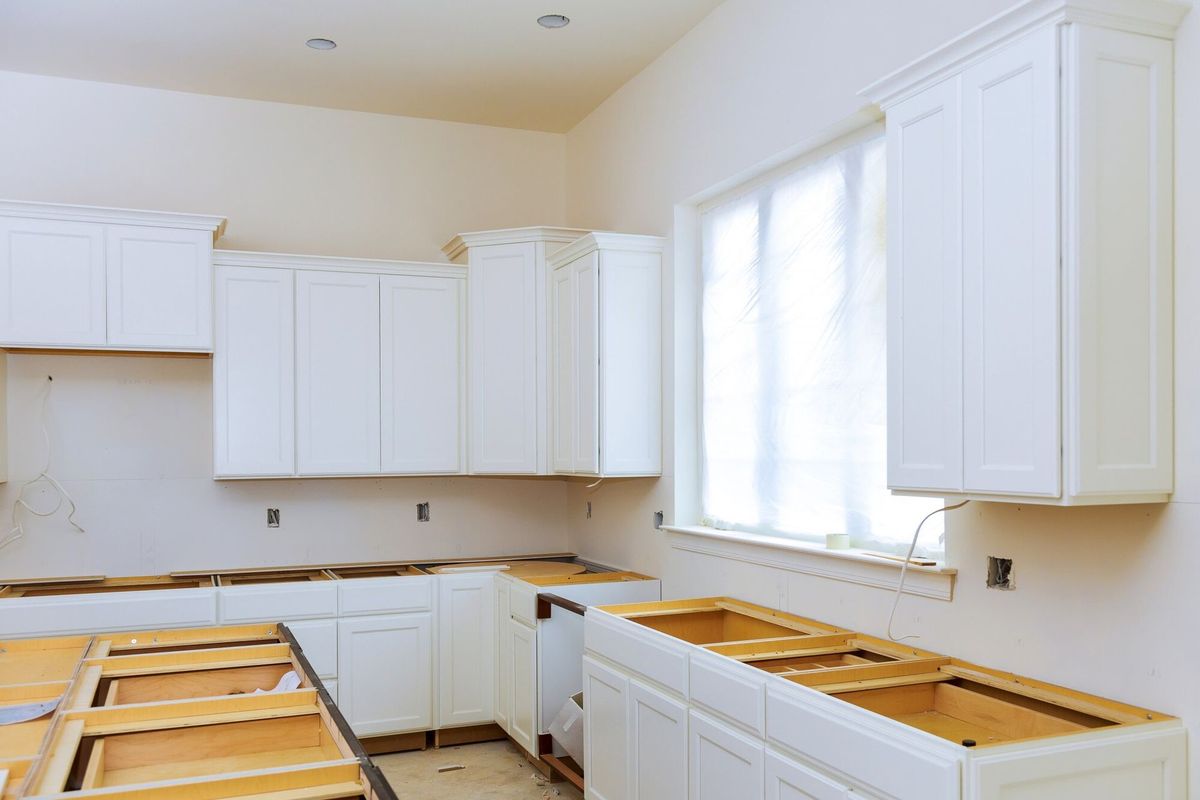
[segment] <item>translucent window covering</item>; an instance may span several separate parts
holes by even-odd
[[[702,212],[702,498],[705,523],[719,528],[754,531],[820,541],[829,533],[849,533],[853,546],[903,552],[920,517],[942,504],[934,499],[893,497],[886,488],[885,147],[877,136],[744,191]],[[940,514],[922,532],[925,554],[940,552]]]

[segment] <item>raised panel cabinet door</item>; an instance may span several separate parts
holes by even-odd
[[[296,272],[296,301],[297,471],[303,475],[370,474],[380,472],[380,377],[379,278],[375,275],[313,271]]]
[[[215,347],[213,357],[214,471],[217,476],[281,476],[295,473],[295,414],[294,273],[290,270],[220,265],[215,272]]]
[[[537,668],[537,640],[536,629],[515,620],[510,620],[509,635],[511,642],[510,663],[512,690],[512,706],[509,732],[514,741],[534,757],[538,757],[537,726],[538,715]]]
[[[212,327],[212,235],[211,231],[132,226],[108,226],[107,231],[107,311],[108,343],[115,346],[142,347],[170,350],[209,350],[213,348]]]
[[[470,251],[468,269],[468,312],[470,412],[469,470],[474,473],[509,474],[535,474],[538,470],[540,438],[538,404],[538,341],[545,331],[539,331],[538,296],[537,247],[532,243],[480,246]]]
[[[1059,361],[1060,287],[1058,217],[1058,31],[1049,26],[1029,34],[966,70],[962,76],[963,198],[963,414],[964,490],[971,492],[1057,497],[1061,493]]]
[[[466,285],[462,279],[412,276],[385,276],[380,278],[381,372],[381,470],[386,473],[454,473],[462,471],[464,355],[463,297]]]
[[[98,346],[106,343],[105,259],[104,230],[100,225],[60,221],[0,218],[0,344],[13,345]]]
[[[552,388],[552,417],[551,468],[558,473],[571,473],[575,471],[575,360],[576,314],[575,310],[574,271],[569,265],[554,270],[552,277],[552,320],[550,384]]]
[[[572,290],[574,297],[574,354],[572,415],[574,448],[574,473],[595,474],[599,472],[599,434],[600,430],[599,409],[599,253],[594,252],[572,263],[569,267],[573,271]]]
[[[765,800],[852,800],[857,796],[846,786],[810,768],[790,759],[768,750],[766,754],[765,767]]]
[[[512,697],[512,641],[509,635],[510,616],[509,607],[509,581],[496,577],[495,582],[495,631],[496,653],[494,714],[496,723],[508,733],[511,727]]]
[[[336,678],[338,673],[337,664],[338,649],[337,629],[338,621],[334,619],[292,621],[285,623],[320,679]]]
[[[1075,24],[1068,26],[1067,91],[1076,124],[1067,130],[1069,162],[1064,167],[1067,189],[1065,271],[1076,294],[1068,308],[1065,386],[1071,411],[1067,423],[1073,496],[1147,492],[1168,493],[1173,490],[1173,179],[1173,44],[1164,39]]]
[[[629,678],[595,660],[585,656],[583,660],[583,689],[585,709],[584,722],[584,763],[585,795],[590,800],[624,800],[630,796],[629,753]]]
[[[496,642],[495,637],[494,578],[492,574],[437,575],[438,588],[439,706],[439,727],[458,725],[490,723],[494,720],[493,702]]]
[[[371,616],[340,620],[338,626],[339,706],[356,735],[364,736],[391,734],[432,728],[434,703],[432,678],[433,650],[431,613]]]
[[[690,769],[689,800],[764,800],[764,747],[761,741],[751,739],[704,715],[691,710],[689,722],[689,755]]]
[[[628,731],[630,800],[685,800],[688,796],[688,706],[634,680],[629,680],[629,692]]]
[[[888,357],[888,486],[893,489],[961,491],[962,485],[962,356],[960,120],[958,78],[950,78],[887,110],[888,230]]]

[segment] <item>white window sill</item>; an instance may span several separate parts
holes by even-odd
[[[717,529],[701,526],[663,526],[671,535],[672,549],[746,562],[779,569],[896,591],[903,563],[867,554],[860,550],[831,550],[820,545],[767,535]],[[957,570],[943,565],[923,566],[909,564],[903,589],[905,594],[949,601],[953,599],[954,584]]]

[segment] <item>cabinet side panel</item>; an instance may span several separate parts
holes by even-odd
[[[1173,47],[1167,40],[1075,24],[1066,33],[1069,52],[1067,119],[1077,121],[1067,135],[1066,205],[1069,223],[1066,251],[1067,284],[1075,303],[1068,306],[1067,349],[1068,383],[1076,415],[1071,419],[1073,495],[1139,492],[1167,493],[1173,489],[1172,243],[1173,239]]]

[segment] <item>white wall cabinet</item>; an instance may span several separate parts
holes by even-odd
[[[11,347],[52,347],[94,349],[172,351],[212,351],[212,244],[223,231],[225,220],[218,217],[0,201],[0,345]]]
[[[553,269],[552,360],[553,403],[552,446],[554,472],[569,474],[606,475],[656,475],[662,470],[661,353],[661,237],[592,233],[559,250],[549,259]]]
[[[889,215],[889,485],[896,492],[1067,505],[1165,501],[1173,488],[1172,414],[1173,36],[1184,9],[1160,3],[1128,3],[1120,16],[1101,3],[1045,4],[1032,19],[1026,6],[994,20],[863,91],[887,111]]]
[[[340,620],[338,624],[339,707],[357,736],[365,736],[431,729],[433,725],[433,652],[432,615],[428,613],[366,616]]]
[[[495,618],[495,579],[492,573],[437,576],[438,608],[439,699],[438,727],[489,723],[495,720],[494,703],[496,647]]]

